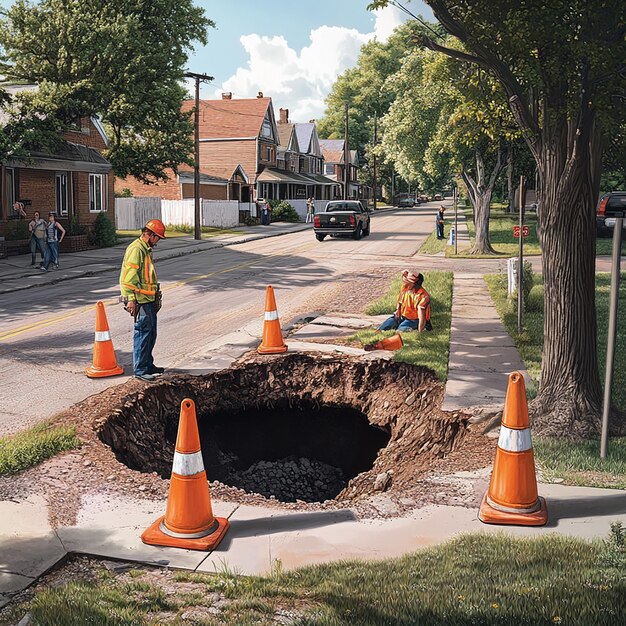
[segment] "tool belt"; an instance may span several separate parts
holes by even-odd
[[[158,313],[162,307],[162,300],[163,298],[159,283],[157,283],[156,291],[155,295],[155,299],[154,303],[155,313]]]

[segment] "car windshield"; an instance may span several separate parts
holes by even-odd
[[[359,207],[358,203],[342,202],[344,203],[340,203],[328,204],[326,208],[326,212],[347,211],[358,211],[360,207]]]

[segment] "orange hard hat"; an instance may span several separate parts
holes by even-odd
[[[160,238],[165,238],[165,227],[162,221],[158,219],[151,219],[145,224],[145,228],[150,230]]]

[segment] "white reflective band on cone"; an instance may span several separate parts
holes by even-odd
[[[110,333],[108,330],[106,331],[96,331],[95,334],[95,341],[99,342],[111,340]]]
[[[522,452],[532,449],[531,433],[529,428],[518,430],[508,428],[502,425],[500,431],[498,443],[498,447],[503,450],[511,452]]]
[[[265,313],[265,321],[271,321],[278,320],[278,313],[275,309],[275,311],[269,311]]]
[[[175,450],[172,472],[180,476],[191,476],[204,471],[203,461],[201,451],[193,453],[182,453]]]

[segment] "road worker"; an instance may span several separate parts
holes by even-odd
[[[406,298],[407,294],[412,291],[418,275],[405,269],[402,273],[402,281],[397,301],[397,308],[393,315],[386,320],[379,326],[378,330],[389,330],[393,329],[404,330],[415,330],[418,325],[418,317],[417,312],[412,310],[410,304],[410,300]],[[405,312],[414,316],[410,319],[406,318]]]
[[[120,276],[121,299],[125,304],[125,308],[134,317],[134,335],[133,356],[134,374],[136,378],[149,382],[154,382],[157,375],[162,374],[165,368],[155,366],[152,354],[157,335],[157,314],[161,306],[161,294],[152,257],[153,248],[159,240],[165,238],[165,226],[161,220],[153,219],[147,222],[142,230],[140,237],[127,247],[123,261]]]
[[[419,333],[425,331],[423,330],[432,331],[432,325],[430,320],[431,316],[430,295],[423,286],[424,276],[420,273],[418,273],[417,278],[414,284],[414,299],[416,304],[419,322],[418,329]]]

